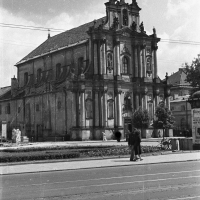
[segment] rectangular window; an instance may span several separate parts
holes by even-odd
[[[36,111],[40,111],[39,104],[36,104]]]
[[[0,104],[0,116],[2,113],[2,106]]]
[[[5,114],[10,114],[10,104],[9,102],[5,108]]]

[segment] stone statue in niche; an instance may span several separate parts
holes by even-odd
[[[135,31],[136,31],[137,27],[137,25],[135,21],[133,21],[131,27],[132,30]]]
[[[140,30],[143,34],[144,30],[144,27],[143,22],[142,22],[139,27],[140,27]]]
[[[117,29],[119,24],[119,20],[118,17],[114,17],[113,22],[112,28]]]

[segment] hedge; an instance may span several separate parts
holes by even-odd
[[[54,152],[56,153],[48,152],[42,152],[44,153],[39,152],[36,152],[32,153],[4,153],[0,155],[0,163],[7,162],[18,162],[25,161],[42,160],[60,159],[65,159],[78,158],[80,157],[80,153],[78,152]]]
[[[62,159],[66,159],[77,158],[82,157],[80,158],[93,157],[97,157],[116,156],[129,155],[130,151],[129,147],[125,146],[117,146],[113,147],[108,147],[104,148],[100,147],[93,148],[86,147],[88,148],[77,147],[77,149],[58,149],[60,148],[54,149],[49,148],[45,151],[40,149],[39,150],[38,152],[35,148],[34,151],[30,151],[30,148],[28,152],[27,149],[7,149],[3,151],[5,152],[0,152],[0,162],[15,162],[26,161],[41,160]],[[160,151],[160,147],[148,146],[143,146],[141,147],[142,153],[151,153]]]

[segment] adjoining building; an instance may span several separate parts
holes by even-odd
[[[108,139],[113,138],[114,131],[120,131],[124,138],[124,129],[128,128],[131,129],[130,122],[132,112],[140,107],[148,110],[153,120],[155,109],[159,102],[163,101],[169,106],[170,89],[168,83],[161,81],[158,76],[157,53],[159,39],[154,28],[152,35],[147,35],[144,29],[143,22],[140,22],[140,9],[135,0],[130,5],[124,1],[109,0],[106,4],[106,16],[52,37],[48,34],[48,39],[16,64],[17,70],[17,78],[12,78],[11,85],[8,90],[4,89],[0,98],[0,121],[8,124],[9,131],[16,126],[22,131],[22,135],[28,136],[30,140],[36,141],[79,140],[92,140],[103,139],[102,131],[105,132]]]
[[[187,74],[186,73],[186,69],[184,68],[179,68],[179,70],[168,77],[168,80],[171,85],[171,88],[170,107],[172,111],[175,118],[174,131],[174,135],[177,136],[185,136],[185,130],[189,130],[191,136],[191,106],[189,102],[188,101],[189,96],[190,98],[190,94],[193,89],[189,82],[186,81]]]

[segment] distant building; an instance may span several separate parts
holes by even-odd
[[[188,101],[189,95],[182,96],[174,95],[170,100],[170,106],[172,113],[173,111],[173,115],[175,118],[175,128],[173,128],[180,131],[178,132],[182,132],[186,129],[191,129],[191,106],[189,102]]]
[[[185,68],[179,68],[179,70],[168,77],[168,80],[171,85],[172,85],[171,90],[171,96],[177,95],[180,96],[190,95],[190,92],[193,88],[189,85],[191,84],[186,81],[186,73]]]
[[[147,35],[144,29],[144,25],[140,21],[140,9],[135,0],[130,5],[124,1],[109,0],[106,4],[106,16],[73,29],[67,31],[52,37],[49,34],[47,40],[16,64],[17,70],[17,78],[12,78],[11,83],[11,87],[2,89],[2,96],[0,96],[0,122],[7,121],[9,131],[14,127],[18,127],[22,131],[22,135],[28,136],[30,140],[38,141],[55,140],[95,140],[104,138],[102,132],[105,132],[107,139],[113,138],[113,132],[120,131],[124,138],[124,131],[127,126],[130,130],[131,113],[140,107],[148,109],[152,120],[153,118],[155,109],[161,100],[169,104],[169,100],[170,90],[167,83],[160,80],[158,76],[157,53],[159,39],[154,28],[152,35]]]

